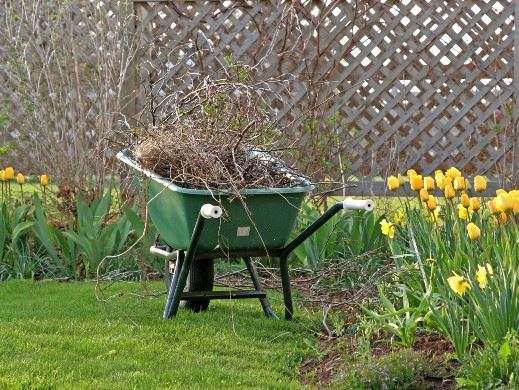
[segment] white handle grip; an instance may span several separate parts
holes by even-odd
[[[343,205],[343,209],[346,210],[364,210],[370,212],[374,210],[375,206],[375,202],[369,199],[367,200],[358,200],[350,198],[346,198],[342,203]]]
[[[162,256],[168,258],[174,256],[176,252],[175,251],[169,252],[165,250],[155,246],[151,246],[150,249],[150,253],[155,255]]]
[[[201,216],[207,219],[213,218],[217,219],[221,217],[223,213],[222,209],[220,207],[211,205],[212,204],[206,204],[201,207],[200,212]]]

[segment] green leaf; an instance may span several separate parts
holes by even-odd
[[[28,221],[17,224],[13,230],[11,239],[11,243],[14,245],[19,238],[19,236],[26,232],[30,229],[35,225],[35,221]]]
[[[131,208],[125,207],[124,212],[136,234],[139,238],[141,236],[144,230],[145,222],[141,218],[136,212],[136,211]]]
[[[500,365],[504,367],[506,365],[511,354],[511,348],[508,340],[507,340],[502,343],[502,344],[499,349],[498,353],[498,357],[500,362]]]

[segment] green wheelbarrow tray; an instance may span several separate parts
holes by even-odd
[[[300,177],[299,186],[289,188],[249,189],[242,192],[245,197],[245,204],[238,198],[232,200],[232,194],[221,191],[192,190],[179,187],[138,165],[130,156],[129,151],[123,151],[117,154],[117,158],[135,170],[139,178],[140,185],[147,188],[149,199],[148,208],[150,217],[162,238],[170,247],[178,250],[174,273],[168,285],[168,297],[163,316],[166,319],[176,315],[181,300],[194,301],[218,299],[259,298],[266,316],[276,317],[270,308],[265,292],[262,288],[251,256],[265,256],[278,257],[282,284],[286,319],[291,319],[293,312],[288,265],[288,255],[339,211],[351,209],[370,211],[374,210],[374,202],[370,200],[356,200],[349,198],[332,206],[321,216],[291,241],[287,243],[303,198],[314,187],[306,180]],[[243,258],[251,277],[255,290],[221,292],[217,291],[192,291],[184,292],[191,267],[201,276],[202,265],[195,266],[194,260],[208,260],[221,257],[236,258]],[[150,250],[154,253],[168,258],[174,253],[154,246]]]
[[[294,226],[296,218],[305,195],[315,187],[304,178],[297,178],[300,185],[296,187],[278,188],[246,189],[240,193],[246,198],[246,203],[226,192],[182,188],[148,170],[142,168],[130,156],[129,151],[123,151],[116,155],[118,159],[133,169],[137,173],[138,181],[147,187],[149,203],[148,212],[163,241],[173,248],[187,250],[191,241],[192,233],[201,208],[205,204],[216,204],[223,209],[223,216],[215,223],[207,224],[202,232],[198,246],[198,251],[257,251],[282,248],[286,243]]]

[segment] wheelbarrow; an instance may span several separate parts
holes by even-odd
[[[285,319],[292,319],[293,311],[288,264],[288,255],[340,210],[358,210],[373,211],[375,202],[368,200],[356,200],[349,198],[334,205],[290,242],[289,237],[304,197],[315,187],[303,177],[297,177],[298,186],[287,188],[244,189],[241,193],[245,201],[226,191],[214,191],[182,188],[139,165],[126,150],[118,153],[117,158],[136,172],[139,178],[138,182],[147,190],[149,200],[148,213],[166,246],[160,246],[157,242],[150,249],[151,253],[165,257],[165,277],[168,295],[163,315],[164,320],[176,315],[181,301],[194,310],[204,310],[212,299],[237,299],[252,298],[259,299],[266,317],[277,317],[270,307],[266,293],[261,285],[252,257],[278,257],[279,261],[285,311]],[[244,261],[254,286],[254,290],[213,291],[213,259],[231,259],[240,258]],[[188,292],[184,290],[189,279]]]

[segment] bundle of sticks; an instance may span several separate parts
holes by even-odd
[[[134,155],[140,165],[185,188],[201,189],[239,191],[249,188],[275,188],[297,186],[301,179],[292,167],[282,162],[284,153],[292,148],[284,144],[266,108],[261,86],[220,80],[216,80],[206,77],[194,88],[186,94],[175,96],[169,113],[155,126],[150,126],[141,133],[139,142],[133,148]]]

